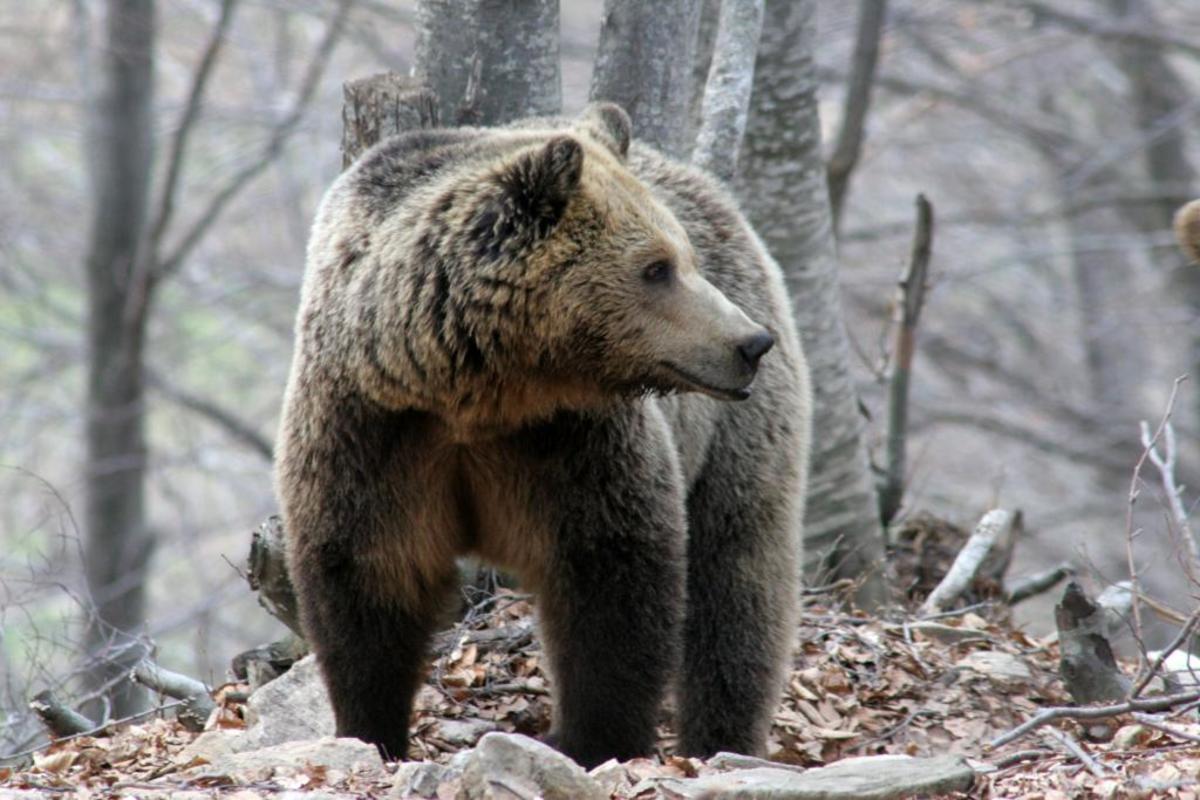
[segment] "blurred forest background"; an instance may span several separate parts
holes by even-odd
[[[261,611],[239,573],[252,527],[274,510],[269,456],[287,370],[308,224],[322,193],[340,169],[342,81],[385,70],[408,73],[413,66],[417,7],[401,0],[164,0],[158,4],[153,108],[125,116],[127,154],[156,153],[150,182],[117,154],[100,154],[90,171],[88,146],[108,15],[97,0],[0,0],[0,523],[0,712],[23,719],[29,694],[79,670],[96,599],[86,590],[88,569],[117,576],[113,593],[144,583],[147,597],[129,624],[156,643],[160,664],[219,684],[233,654],[278,635],[280,624]],[[1024,509],[1027,529],[1013,573],[1072,559],[1101,586],[1128,577],[1127,531],[1139,527],[1133,553],[1147,594],[1177,608],[1191,608],[1195,587],[1180,568],[1178,531],[1166,521],[1165,498],[1148,487],[1129,522],[1131,473],[1141,451],[1138,422],[1159,420],[1177,376],[1191,374],[1174,407],[1181,484],[1200,483],[1200,267],[1187,264],[1170,235],[1171,215],[1200,189],[1200,11],[1193,0],[871,0],[860,4],[819,0],[816,56],[821,118],[830,171],[846,322],[870,452],[881,463],[895,283],[909,256],[915,194],[924,193],[938,210],[930,295],[921,323],[911,399],[910,463],[902,515],[925,510],[968,526],[995,504]],[[88,549],[86,481],[114,464],[96,458],[106,436],[84,413],[90,388],[121,367],[102,360],[105,322],[129,313],[145,314],[145,530],[131,549]],[[90,235],[96,219],[122,214],[137,191],[149,192],[150,258],[143,258],[145,303],[106,305],[88,255],[115,245]],[[561,4],[562,107],[569,116],[587,102],[603,9],[601,0],[567,0]],[[1046,604],[1026,604],[1017,614],[1036,633],[1051,629]],[[699,32],[711,42],[715,3],[708,2]],[[191,100],[198,73],[208,77],[202,106]],[[4,750],[20,741],[11,725],[0,733]],[[863,70],[876,42],[877,66]],[[106,175],[116,189],[96,191]]]

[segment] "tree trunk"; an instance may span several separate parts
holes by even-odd
[[[699,0],[661,0],[651,3],[640,0],[605,0],[599,41],[589,99],[612,101],[622,106],[631,115],[635,137],[671,155],[682,156],[690,139],[688,124],[695,54],[702,6]]]
[[[744,143],[740,195],[751,220],[784,271],[812,374],[815,397],[812,463],[805,533],[805,572],[811,579],[832,563],[837,574],[864,580],[858,598],[863,607],[874,608],[886,601],[887,593],[882,573],[883,539],[876,496],[868,465],[862,419],[850,373],[849,352],[843,323],[825,170],[821,149],[816,93],[817,83],[813,53],[815,34],[815,0],[767,3],[754,79],[754,90]]]
[[[444,124],[498,125],[529,115],[554,115],[561,111],[561,86],[558,0],[420,0],[417,15],[416,78],[439,98],[440,121]]]
[[[718,27],[710,69],[705,84],[700,122],[691,162],[730,183],[736,172],[738,155],[744,135],[753,83],[754,64],[762,27],[763,0],[727,0],[720,5]]]
[[[128,292],[143,232],[153,160],[153,101],[155,17],[154,0],[108,0],[106,34],[101,63],[102,81],[91,119],[92,224],[86,265],[88,289],[85,510],[84,516],[86,573],[95,613],[88,632],[89,647],[102,658],[92,678],[99,686],[138,662],[144,656],[132,639],[145,617],[144,575],[154,544],[146,523],[144,496],[146,450],[144,426],[143,327],[144,297],[131,297]],[[144,694],[129,682],[120,679],[111,690],[112,714],[122,717],[141,708]]]

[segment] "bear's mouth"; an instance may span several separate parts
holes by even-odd
[[[696,390],[721,400],[743,401],[752,396],[748,385],[743,387],[733,388],[720,387],[705,381],[667,361],[661,361],[660,365],[666,369],[686,385],[686,388]]]

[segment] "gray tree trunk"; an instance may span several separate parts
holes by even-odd
[[[828,565],[836,565],[836,574],[864,580],[858,599],[865,608],[877,607],[888,598],[882,572],[884,548],[875,489],[869,472],[862,419],[850,373],[849,352],[843,322],[824,161],[821,150],[813,54],[815,35],[815,0],[767,3],[754,79],[754,89],[741,160],[740,197],[751,220],[785,273],[802,339],[812,371],[815,399],[812,462],[805,534],[805,572],[810,579],[819,576]]]
[[[682,156],[691,137],[688,125],[693,73],[701,10],[701,0],[605,0],[599,41],[589,99],[611,101],[622,106],[631,115],[635,137],[671,155]]]
[[[106,32],[100,63],[101,79],[89,129],[93,211],[86,266],[88,288],[85,510],[84,514],[86,574],[96,613],[89,627],[88,643],[93,652],[111,653],[91,677],[99,685],[133,666],[143,655],[135,646],[119,652],[143,623],[145,614],[144,575],[154,541],[147,528],[143,488],[146,465],[142,309],[133,306],[145,299],[130,297],[127,290],[137,261],[145,221],[153,158],[153,94],[156,15],[153,0],[108,0]],[[129,682],[121,680],[112,688],[112,713],[120,717],[140,709],[144,694]]]
[[[733,179],[746,125],[753,81],[755,59],[762,26],[763,0],[724,0],[720,7],[718,26],[710,69],[705,84],[699,130],[692,156],[695,165],[711,172],[727,183]]]
[[[440,122],[447,125],[463,124],[498,125],[529,115],[554,115],[561,111],[559,0],[422,0],[418,3],[415,77],[438,96]]]

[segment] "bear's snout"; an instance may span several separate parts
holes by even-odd
[[[751,371],[756,370],[760,360],[775,344],[774,338],[767,330],[763,329],[737,344],[737,351],[745,364]]]

